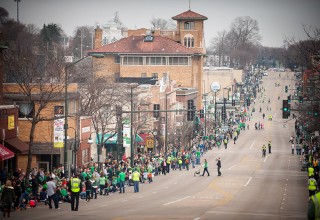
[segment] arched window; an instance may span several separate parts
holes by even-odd
[[[194,46],[194,38],[191,34],[187,34],[184,38],[184,46],[189,48],[193,48]]]

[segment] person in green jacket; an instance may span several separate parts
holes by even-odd
[[[204,166],[203,164],[204,168],[202,176],[204,176],[204,175],[206,171],[209,177],[210,175],[208,171],[208,163],[206,159],[204,159]]]
[[[125,185],[125,180],[126,176],[125,169],[123,169],[119,174],[119,176],[118,174],[120,189],[119,187],[120,193],[125,193],[125,188],[124,183]]]
[[[100,175],[99,182],[100,194],[101,196],[103,192],[105,187],[106,182],[106,178],[103,172],[101,172]],[[104,192],[104,195],[106,195],[106,192]]]

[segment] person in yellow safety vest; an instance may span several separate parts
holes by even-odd
[[[317,189],[317,184],[316,180],[315,180],[313,175],[309,178],[308,183],[309,197],[312,197],[310,196],[315,195],[315,193]]]
[[[71,210],[74,211],[78,211],[79,203],[79,197],[81,189],[81,180],[77,177],[79,177],[79,174],[75,174],[75,176],[74,177],[70,179],[69,183],[69,187],[68,187],[71,194]]]
[[[261,149],[262,151],[262,157],[265,157],[266,155],[266,146],[264,144]]]
[[[311,197],[308,204],[308,212],[307,217],[308,215],[308,220],[320,220],[320,191],[318,191],[315,195],[311,196]],[[320,189],[320,178],[317,183],[317,184]]]
[[[138,169],[135,169],[132,175],[132,180],[134,184],[134,193],[138,193],[139,192],[139,188],[140,174],[137,170]]]
[[[170,154],[167,158],[166,162],[167,164],[166,163],[167,166],[166,167],[167,171],[165,172],[169,173],[170,171],[171,161],[171,157]]]
[[[309,166],[308,169],[308,177],[311,178],[309,177],[314,176],[314,168],[311,166]]]
[[[179,170],[181,171],[182,169],[182,160],[180,156],[178,159]]]

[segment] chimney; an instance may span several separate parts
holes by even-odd
[[[94,49],[96,49],[102,47],[102,30],[98,25],[97,28],[95,30],[95,34],[94,45]]]

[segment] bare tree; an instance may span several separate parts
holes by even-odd
[[[172,19],[167,20],[160,18],[156,18],[154,16],[150,22],[152,26],[151,27],[152,29],[169,30],[175,29],[175,24],[174,26],[173,21]]]
[[[27,169],[27,179],[31,168],[34,140],[34,136],[37,125],[41,122],[54,120],[54,114],[43,113],[51,102],[63,99],[64,83],[64,61],[63,56],[60,56],[58,46],[56,46],[57,50],[53,52],[41,53],[42,49],[45,47],[39,35],[27,31],[30,30],[19,23],[19,25],[12,26],[17,31],[13,41],[10,41],[10,48],[4,52],[4,67],[6,74],[6,81],[15,83],[18,89],[19,96],[18,99],[25,101],[31,104],[33,113],[32,117],[27,118],[31,125],[29,137],[29,145]]]
[[[307,38],[307,40],[297,40],[293,37],[289,38],[290,37],[286,37],[285,42],[287,50],[286,57],[288,60],[294,63],[298,66],[305,68],[313,69],[317,69],[317,63],[319,62],[320,40],[320,31],[319,27],[307,26],[304,25],[303,28]]]
[[[248,58],[245,58],[245,60],[241,60],[239,59],[241,58],[243,59],[243,55],[247,54],[246,51],[254,46],[259,44],[261,37],[259,34],[259,29],[258,22],[250,17],[249,16],[246,16],[242,17],[237,17],[233,22],[231,25],[230,31],[228,33],[226,38],[227,38],[229,48],[231,61],[235,59],[236,60],[240,60],[240,68],[241,67],[243,67],[247,64],[242,62],[247,62]],[[231,67],[233,65],[232,61],[231,63]]]
[[[211,41],[211,45],[212,51],[214,55],[218,55],[219,59],[219,66],[224,65],[224,58],[227,53],[228,53],[227,49],[228,49],[226,42],[227,31],[225,30],[218,32],[216,37]]]
[[[81,95],[81,101],[80,114],[90,116],[92,123],[94,129],[97,135],[98,149],[98,155],[101,155],[102,148],[107,142],[110,138],[114,137],[117,133],[117,129],[116,112],[117,106],[123,106],[125,103],[125,88],[118,84],[108,83],[113,81],[108,78],[99,78],[86,85],[83,85],[80,93]],[[107,138],[107,134],[109,135]]]

